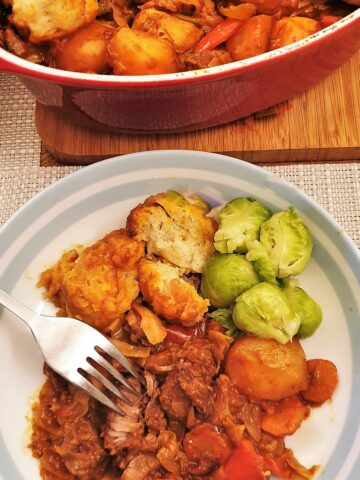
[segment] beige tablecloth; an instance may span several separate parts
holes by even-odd
[[[39,166],[41,143],[34,126],[34,111],[35,103],[20,82],[12,76],[0,74],[0,224],[4,223],[19,207],[40,191],[60,178],[82,167],[69,166],[57,167],[43,167]],[[343,163],[301,164],[264,167],[296,186],[318,202],[322,206],[335,218],[360,249],[360,163],[352,163]]]

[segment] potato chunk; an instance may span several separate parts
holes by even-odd
[[[88,24],[96,18],[98,11],[98,0],[59,0],[55,1],[41,0],[13,0],[11,20],[14,25],[21,30],[29,31],[29,40],[35,43],[46,41],[61,37],[73,32],[82,26]]]
[[[55,66],[60,69],[88,73],[102,73],[111,67],[111,60],[107,50],[109,39],[114,28],[104,23],[95,21],[90,24],[85,26],[63,39],[59,41],[55,48]]]
[[[173,73],[179,70],[176,54],[171,44],[166,40],[159,39],[146,32],[138,31],[127,28],[120,28],[113,37],[109,45],[109,52],[113,62],[113,69],[115,74],[120,75],[147,75]]]
[[[294,339],[283,345],[272,339],[262,339],[254,336],[246,335],[237,339],[231,347],[226,360],[225,371],[240,392],[253,398],[276,401],[306,389],[308,384],[307,366],[304,352],[298,340]]]
[[[199,40],[202,35],[201,30],[191,23],[178,18],[165,12],[159,11],[153,8],[149,8],[142,11],[136,16],[132,27],[136,30],[141,30],[152,34],[158,38],[167,39],[172,43],[177,53],[184,53],[190,50]]]
[[[303,39],[315,33],[320,30],[320,23],[317,21],[310,18],[300,17],[284,17],[277,21],[274,26],[272,31],[270,43],[270,51],[290,44]]]
[[[273,22],[272,17],[267,15],[257,15],[246,20],[235,34],[231,37],[229,39],[226,44],[226,48],[230,55],[233,61],[241,60],[243,59],[252,57],[263,53],[267,51],[270,40],[270,38]]]

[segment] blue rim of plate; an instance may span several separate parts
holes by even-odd
[[[17,211],[0,229],[0,260],[6,254],[7,246],[50,208],[68,196],[91,185],[114,176],[160,168],[169,170],[169,181],[174,181],[171,171],[177,168],[203,170],[205,181],[207,172],[241,178],[266,191],[270,190],[281,199],[293,205],[303,213],[327,235],[344,258],[360,285],[360,254],[356,247],[333,218],[312,199],[290,184],[276,177],[269,171],[245,162],[222,155],[188,150],[161,150],[159,151],[142,152],[112,158],[89,166],[62,178],[39,193]],[[322,480],[334,480],[342,466],[352,445],[359,442],[360,422],[360,358],[360,314],[356,299],[351,291],[346,288],[346,279],[338,265],[332,265],[331,278],[336,278],[337,286],[340,290],[342,307],[346,313],[352,348],[352,370],[351,401],[342,430],[334,450],[321,476]],[[53,239],[64,225],[69,225],[69,212],[76,212],[70,220],[74,221],[114,202],[114,187],[78,203],[75,208],[64,211],[43,228],[50,230]],[[11,261],[0,275],[0,286],[10,292],[14,287],[22,271],[41,250],[44,244],[41,240],[41,228]],[[165,178],[158,179],[153,177],[150,183],[148,179],[131,182],[121,189],[121,196],[117,190],[117,201],[131,198],[134,184],[141,188],[144,197],[158,191],[156,184],[163,186]],[[7,451],[4,440],[0,431],[0,472],[6,480],[19,480],[23,479]],[[347,477],[338,480],[358,480],[360,468],[359,444]],[[330,254],[320,245],[317,250],[323,261],[328,261],[333,264]],[[204,184],[203,180],[196,181],[192,178],[181,177],[184,189],[189,182],[194,186]],[[229,198],[237,196],[235,191]],[[271,207],[265,196],[264,201]]]

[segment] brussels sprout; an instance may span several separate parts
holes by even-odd
[[[250,261],[254,262],[255,269],[259,276],[261,281],[266,281],[277,285],[275,270],[272,264],[265,248],[257,239],[252,242],[247,242],[246,247],[247,245],[248,252],[246,255],[246,259]]]
[[[215,249],[222,253],[231,253],[235,252],[242,253],[246,253],[246,242],[259,239],[259,233],[260,227],[263,222],[271,217],[272,213],[268,208],[256,200],[248,198],[237,198],[227,203],[222,210],[220,214],[220,223],[219,228],[215,235]]]
[[[311,256],[313,245],[311,234],[297,214],[293,207],[289,207],[288,210],[275,213],[272,217],[261,225],[260,234],[260,241],[265,248],[278,278],[285,278],[291,275],[298,275],[303,271]]]
[[[301,321],[297,336],[301,338],[306,338],[314,334],[321,323],[322,319],[322,311],[320,307],[310,295],[301,288],[297,286],[295,282],[289,282],[283,290],[289,301],[294,311],[299,317]]]
[[[208,258],[203,272],[201,286],[201,292],[204,297],[210,300],[211,305],[217,308],[227,307],[235,303],[235,299],[243,292],[259,282],[259,279],[252,263],[247,260],[244,255],[230,254],[223,254],[217,253]]]
[[[294,312],[286,296],[279,287],[266,282],[262,282],[254,286],[240,295],[236,300],[236,304],[233,311],[233,321],[238,328],[262,338],[272,338],[283,344],[290,340],[298,331],[300,324],[300,319]]]

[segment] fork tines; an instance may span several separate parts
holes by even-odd
[[[110,356],[129,371],[140,383],[144,383],[135,367],[107,340],[105,352],[100,346],[95,346],[92,355],[86,358],[86,364],[78,368],[77,372],[80,378],[73,382],[77,384],[82,388],[99,401],[115,411],[119,414],[125,416],[124,412],[119,406],[116,401],[117,399],[131,406],[129,399],[123,392],[124,388],[136,395],[140,394],[114,366],[110,362],[105,356]],[[115,384],[120,382],[120,386]]]

